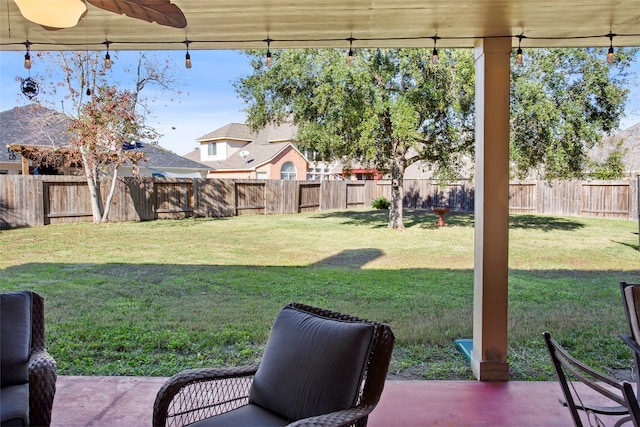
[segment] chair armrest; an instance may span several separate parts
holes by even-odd
[[[57,365],[54,359],[45,351],[36,351],[30,357],[28,366],[29,380],[29,396],[30,420],[32,425],[50,425],[52,408],[55,392],[55,385],[57,377]]]
[[[302,419],[289,424],[288,427],[305,427],[309,426],[320,427],[320,426],[333,427],[356,425],[366,425],[368,415],[372,412],[376,405],[366,404],[360,404],[358,406],[344,410],[337,411],[313,417]]]
[[[238,367],[194,369],[181,372],[169,378],[158,391],[154,405],[153,416],[153,426],[165,426],[168,418],[175,417],[181,420],[175,425],[183,425],[214,416],[247,404],[250,387],[259,364]]]
[[[634,352],[640,356],[640,346],[634,338],[629,335],[627,335],[621,334],[620,337]]]

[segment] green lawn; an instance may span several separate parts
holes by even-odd
[[[447,227],[436,227],[437,215],[424,211],[406,211],[404,231],[386,229],[386,211],[358,210],[279,216],[253,216],[96,225],[85,223],[0,231],[0,290],[34,289],[45,297],[48,347],[63,375],[169,375],[186,368],[230,365],[258,360],[275,314],[286,302],[297,301],[390,323],[397,337],[390,373],[404,377],[432,379],[473,378],[470,369],[452,341],[472,336],[473,252],[473,215],[465,214],[447,215]],[[510,232],[509,359],[512,380],[553,379],[553,375],[541,334],[546,329],[578,357],[603,370],[622,375],[632,367],[631,353],[617,336],[626,329],[618,281],[640,282],[640,258],[636,221],[521,215],[512,215]]]

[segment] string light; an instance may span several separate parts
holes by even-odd
[[[441,38],[436,35],[432,37],[434,42],[434,47],[432,53],[432,58],[431,60],[434,65],[437,65],[439,62],[439,57],[438,52],[436,46],[437,40]]]
[[[273,41],[269,38],[268,38],[264,40],[267,44],[266,64],[267,67],[271,67],[272,65],[272,55],[270,49],[270,42]]]
[[[343,42],[346,38],[330,38],[312,39],[284,38],[275,40],[271,39],[260,40],[256,39],[236,39],[232,40],[220,39],[187,40],[189,43],[220,44],[224,46],[235,45],[249,45],[254,46],[260,42],[277,42],[297,44],[301,43],[336,42]],[[437,36],[381,37],[372,37],[354,38],[353,40],[368,42],[393,42],[431,40],[474,40],[498,39],[519,37],[518,35],[508,34],[489,36],[478,36],[466,35],[446,37]],[[594,34],[578,36],[521,36],[530,40],[547,41],[574,41],[570,45],[575,47],[575,40],[601,39],[602,37],[635,38],[640,37],[640,33],[615,34],[609,33],[607,34]],[[32,45],[52,46],[48,50],[54,50],[58,47],[91,46],[105,45],[105,42],[97,42],[77,43],[67,42],[37,41],[28,43]],[[185,41],[156,41],[122,40],[117,41],[109,40],[110,44],[134,45],[138,47],[142,45],[146,46],[174,44],[185,44]],[[25,42],[0,42],[0,46],[25,45]]]
[[[24,68],[30,70],[32,65],[31,63],[30,50],[30,46],[33,44],[27,40],[24,43],[24,44],[26,48],[26,52],[24,58]]]
[[[189,47],[190,41],[187,39],[186,38],[184,42],[183,42],[186,46],[185,65],[185,66],[187,69],[191,69],[192,67],[191,57],[189,51]]]
[[[109,45],[112,43],[108,40],[105,40],[104,44],[106,45],[106,52],[104,60],[104,66],[106,69],[110,69],[111,67],[111,58],[109,52]]]
[[[612,41],[614,36],[615,35],[610,32],[608,36],[610,40],[610,46],[608,50],[607,57],[607,63],[612,65],[615,61],[615,57],[614,50],[612,43]]]
[[[353,37],[349,37],[347,40],[349,41],[348,60],[348,66],[350,66],[350,68],[353,64],[353,56],[352,43],[354,40],[354,38]]]
[[[44,41],[32,42],[28,40],[24,42],[0,42],[0,46],[8,46],[21,45],[26,46],[25,63],[30,64],[30,47],[36,44],[46,46],[52,46],[48,50],[62,47],[107,45],[107,55],[109,51],[109,45],[113,44],[132,45],[147,45],[152,46],[158,44],[164,45],[181,43],[187,45],[186,62],[190,64],[189,43],[218,44],[227,45],[231,43],[235,45],[254,45],[261,41],[267,43],[267,60],[271,59],[270,43],[274,41],[285,43],[334,42],[344,41],[345,39],[332,38],[318,39],[280,39],[276,40],[268,38],[264,40],[249,39],[239,40],[203,40],[165,41],[147,41],[125,40],[85,43],[51,42]],[[437,40],[466,40],[473,39],[477,40],[496,39],[511,37],[519,37],[519,50],[521,50],[520,41],[525,38],[536,41],[569,41],[595,39],[607,37],[611,40],[606,60],[614,60],[615,56],[612,41],[613,37],[631,37],[636,38],[640,37],[640,33],[614,34],[610,32],[607,34],[596,34],[577,36],[562,36],[558,37],[546,36],[535,37],[520,35],[511,35],[507,34],[483,37],[469,35],[446,37],[434,36],[396,37],[368,37],[356,39],[352,37],[347,38],[350,42],[350,51],[352,51],[352,41],[357,40],[368,42],[415,41],[432,39],[434,43],[431,60],[438,61]]]
[[[519,35],[518,38],[518,48],[516,52],[516,64],[521,65],[523,64],[523,52],[521,48],[521,43],[522,39],[526,36],[522,35]]]

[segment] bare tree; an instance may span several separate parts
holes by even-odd
[[[135,76],[129,90],[126,85],[114,84],[108,69],[102,61],[98,52],[60,52],[42,56],[50,65],[50,69],[63,72],[61,81],[50,85],[45,95],[54,99],[62,92],[68,107],[64,112],[71,120],[67,129],[69,140],[69,149],[64,152],[50,152],[48,160],[53,161],[53,157],[62,158],[66,164],[81,164],[87,179],[92,201],[93,223],[108,222],[111,203],[117,186],[118,168],[126,163],[131,164],[135,177],[138,161],[144,161],[143,153],[131,149],[139,140],[155,143],[160,134],[145,122],[151,111],[147,98],[140,95],[146,86],[154,85],[163,90],[172,90],[174,82],[169,65],[147,58],[146,53],[141,53],[134,71],[125,74]],[[100,184],[102,177],[110,177],[110,186],[104,197]]]

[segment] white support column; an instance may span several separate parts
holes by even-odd
[[[511,39],[507,38],[483,39],[475,48],[476,80],[476,112],[475,227],[474,280],[473,349],[471,356],[471,367],[476,377],[482,381],[508,381],[509,367],[507,362],[508,256],[509,127],[510,63]]]

